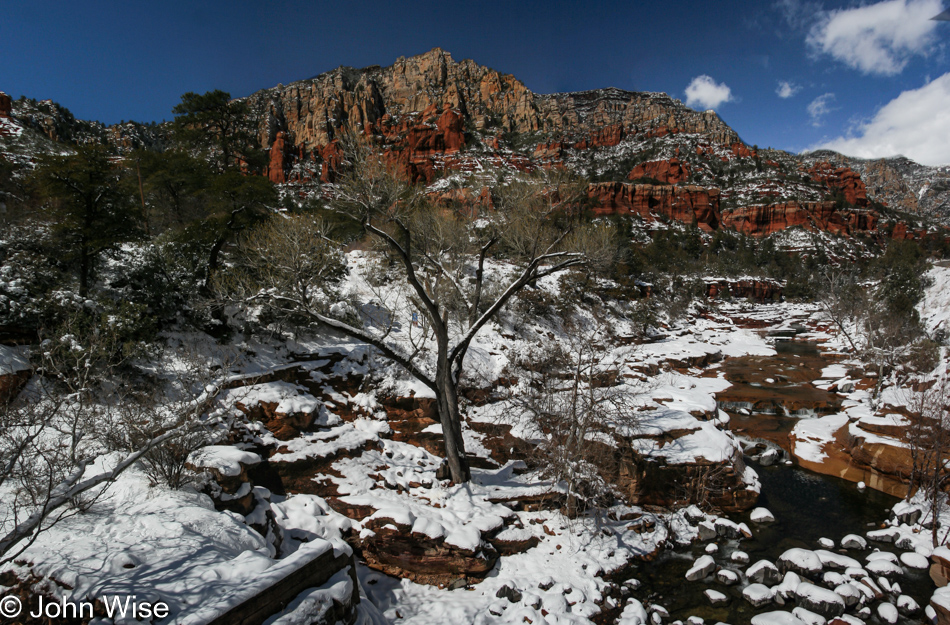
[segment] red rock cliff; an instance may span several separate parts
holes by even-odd
[[[708,232],[719,228],[721,221],[719,211],[720,189],[692,186],[663,186],[614,182],[591,184],[588,188],[588,195],[595,203],[594,212],[598,214],[635,214],[649,220],[660,216],[688,223],[695,222],[702,229]]]
[[[653,161],[642,163],[633,168],[629,174],[627,179],[634,180],[645,178],[652,178],[664,184],[679,184],[677,183],[688,181],[690,174],[689,166],[676,158],[667,160]]]
[[[863,207],[868,206],[867,189],[859,174],[848,168],[844,167],[836,168],[828,162],[816,164],[807,171],[816,180],[823,183],[833,192],[841,192],[848,203],[854,206]]]
[[[757,237],[767,236],[790,227],[799,226],[812,231],[825,231],[839,235],[848,235],[860,231],[868,232],[876,229],[878,218],[877,212],[869,210],[836,210],[834,202],[788,202],[775,204],[741,207],[724,213],[722,217],[722,226],[742,233]]]

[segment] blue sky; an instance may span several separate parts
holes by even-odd
[[[563,2],[559,1],[377,2],[373,1],[293,2],[287,0],[155,2],[89,0],[81,3],[5,0],[0,21],[0,89],[15,97],[51,98],[71,109],[77,117],[113,123],[123,119],[146,121],[168,119],[182,92],[221,88],[236,96],[318,74],[343,64],[352,66],[381,65],[437,47],[514,75],[536,92],[570,91],[612,86],[633,90],[664,91],[687,102],[696,109],[714,108],[748,143],[797,151],[827,144],[861,156],[881,156],[902,152],[929,164],[950,163],[950,23],[928,20],[943,9],[943,0],[893,0],[854,2],[823,0],[739,0],[724,2]],[[782,98],[777,91],[788,82]]]

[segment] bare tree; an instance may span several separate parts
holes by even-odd
[[[942,543],[938,538],[940,524],[940,515],[946,490],[950,483],[950,470],[947,465],[950,458],[950,382],[945,377],[929,387],[917,392],[912,403],[909,426],[905,434],[912,461],[911,473],[909,477],[908,495],[917,490],[923,491],[930,505],[932,540],[934,547]],[[946,535],[942,542],[946,542]]]
[[[114,333],[104,326],[86,330],[78,317],[72,317],[59,331],[39,345],[35,377],[18,399],[0,408],[0,488],[4,494],[0,511],[0,562],[12,561],[36,541],[40,534],[66,518],[87,509],[121,474],[166,445],[180,441],[208,422],[207,411],[219,385],[214,383],[193,385],[194,393],[163,403],[158,393],[135,397],[126,391],[133,386],[116,374],[122,351]]]
[[[416,320],[432,336],[427,345],[394,330],[408,319],[396,320],[392,314],[354,321],[353,311],[344,306],[318,307],[311,291],[282,289],[296,280],[293,266],[276,267],[257,293],[247,295],[258,302],[269,302],[284,310],[305,314],[313,322],[372,345],[432,390],[437,400],[451,478],[458,483],[470,479],[463,442],[459,406],[459,389],[465,358],[474,338],[520,290],[544,277],[600,259],[613,251],[610,228],[581,225],[575,210],[584,195],[585,184],[560,174],[528,176],[493,187],[493,207],[485,207],[477,215],[474,206],[441,205],[430,201],[423,189],[410,185],[383,157],[364,144],[349,142],[348,171],[339,180],[327,209],[355,223],[386,253],[404,288],[402,301],[416,309]],[[256,247],[264,265],[270,265],[272,250]],[[292,227],[292,220],[274,224]]]
[[[828,265],[821,274],[821,290],[819,301],[822,307],[841,333],[846,339],[854,352],[860,351],[853,334],[855,327],[866,310],[868,305],[867,290],[860,285],[858,275],[855,269]]]

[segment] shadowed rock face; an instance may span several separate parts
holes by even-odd
[[[0,117],[7,118],[11,117],[12,107],[12,101],[9,95],[3,92],[0,92]]]
[[[740,207],[725,213],[722,218],[722,226],[756,237],[763,237],[791,227],[798,226],[813,231],[824,231],[840,235],[848,235],[858,232],[870,232],[876,230],[879,217],[874,210],[838,210],[833,202],[825,202],[792,202]]]

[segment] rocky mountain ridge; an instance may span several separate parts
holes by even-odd
[[[950,217],[950,168],[925,167],[904,158],[864,161],[825,151],[802,155],[750,146],[713,111],[697,112],[663,93],[640,93],[611,88],[563,94],[534,94],[519,79],[468,60],[457,61],[439,48],[414,57],[400,57],[391,67],[339,68],[302,81],[263,90],[243,98],[253,112],[262,147],[270,152],[265,173],[273,182],[310,189],[331,182],[343,158],[338,139],[348,134],[372,136],[380,149],[412,179],[441,188],[438,179],[455,176],[493,176],[536,168],[566,167],[592,179],[591,198],[607,199],[600,212],[631,212],[648,219],[677,219],[764,236],[794,225],[820,231],[835,223],[834,233],[843,234],[895,220],[893,210],[911,213],[900,233],[919,230],[918,216],[945,223]],[[122,153],[138,147],[161,149],[167,142],[168,126],[128,123],[112,126],[76,120],[69,111],[50,101],[0,99],[0,157],[27,165],[35,154],[65,143],[104,143]],[[768,221],[781,213],[781,223]],[[701,217],[692,208],[697,200]]]

